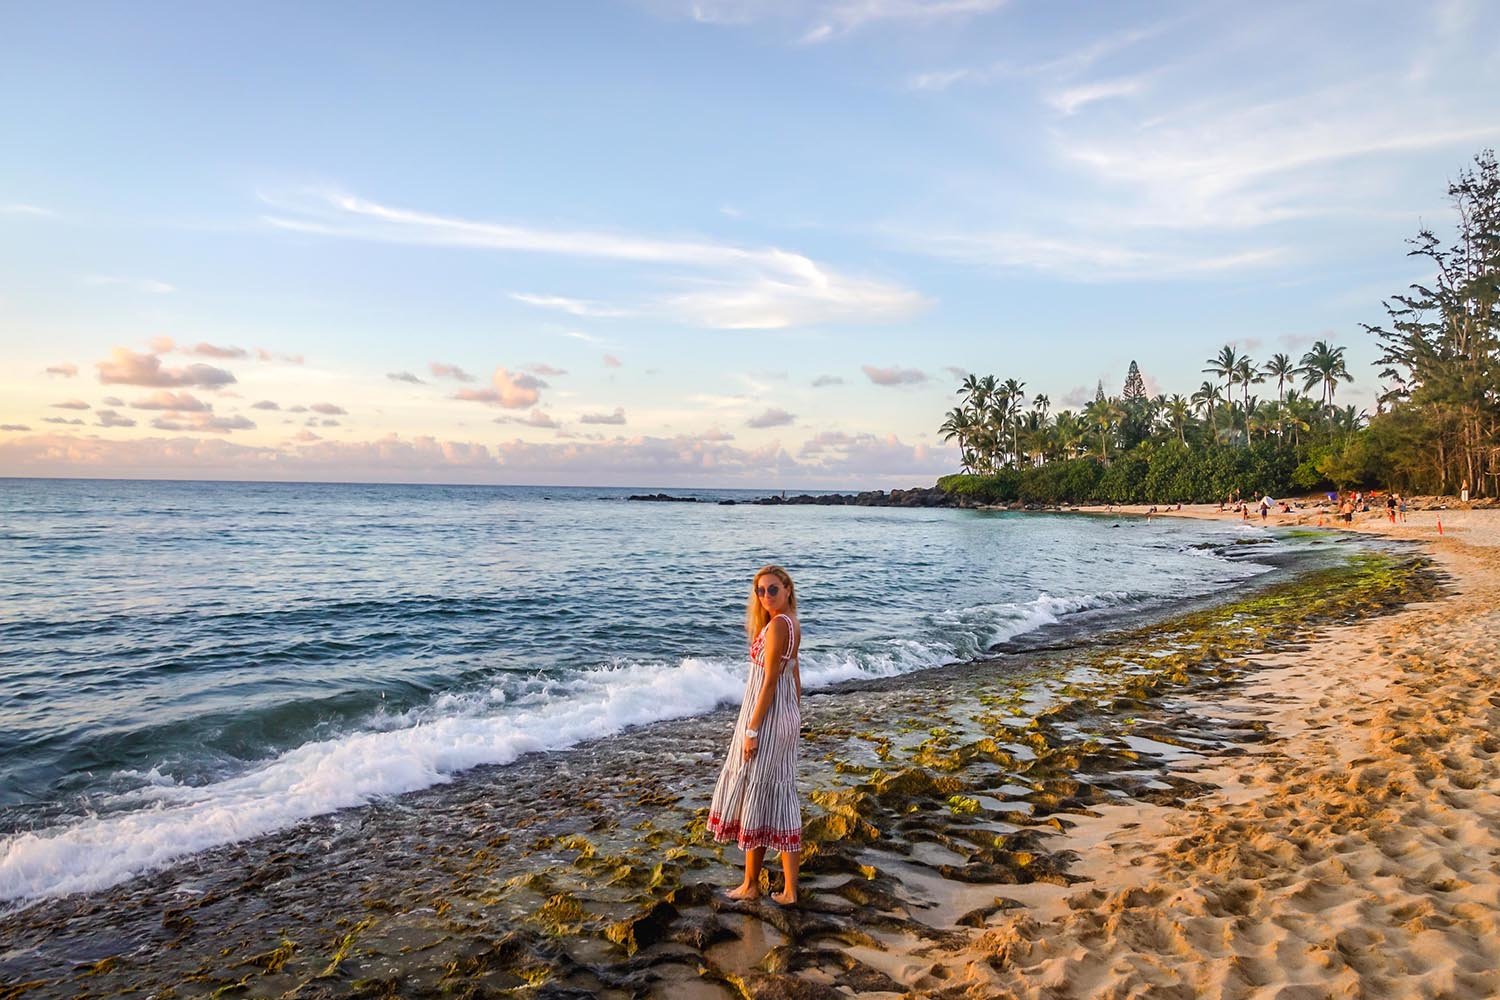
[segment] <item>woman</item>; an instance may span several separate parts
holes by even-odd
[[[768,564],[755,573],[747,608],[746,625],[749,638],[751,667],[728,755],[711,800],[708,828],[717,841],[734,841],[746,852],[744,880],[727,894],[732,900],[754,900],[760,896],[760,875],[767,846],[779,850],[786,886],[771,898],[788,907],[797,902],[802,817],[795,783],[800,736],[800,706],[801,684],[798,657],[800,638],[794,587],[786,569]]]

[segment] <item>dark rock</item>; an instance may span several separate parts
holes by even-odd
[[[663,502],[699,502],[698,498],[694,497],[686,497],[674,496],[663,493],[652,494],[631,495],[626,498],[630,501]]]

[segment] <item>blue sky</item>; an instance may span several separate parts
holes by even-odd
[[[481,4],[11,5],[0,55],[0,474],[814,487],[911,485],[952,469],[956,457],[935,434],[963,369],[1021,379],[1059,407],[1080,402],[1101,378],[1115,392],[1134,358],[1156,391],[1190,393],[1208,356],[1233,341],[1259,359],[1324,338],[1346,345],[1357,378],[1347,400],[1368,406],[1376,391],[1373,347],[1357,324],[1381,319],[1380,300],[1423,274],[1402,254],[1421,221],[1448,226],[1445,182],[1500,134],[1500,45],[1477,4],[1040,3],[1034,0],[645,0],[615,3]]]

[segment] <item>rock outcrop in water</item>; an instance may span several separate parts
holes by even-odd
[[[844,494],[799,494],[792,496],[774,495],[751,500],[719,500],[719,504],[855,506],[882,507],[971,507],[976,505],[933,486],[889,491],[875,490]],[[657,502],[698,502],[700,498],[657,494],[630,495],[626,500]]]

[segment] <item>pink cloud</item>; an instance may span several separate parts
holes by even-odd
[[[80,419],[59,417],[43,417],[41,422],[64,425],[83,425],[84,421]]]
[[[527,370],[539,376],[546,377],[556,377],[566,375],[567,371],[544,363],[540,363],[529,366]]]
[[[476,377],[457,366],[438,362],[430,362],[429,369],[432,375],[439,378],[450,378],[462,382],[470,383],[476,381]]]
[[[791,425],[795,419],[795,415],[779,408],[769,408],[763,413],[749,419],[746,426],[759,429]]]
[[[889,368],[881,368],[869,365],[863,365],[862,369],[873,384],[884,386],[893,386],[915,384],[927,381],[928,377],[924,372],[915,369]]]
[[[63,363],[46,368],[45,372],[50,375],[56,375],[69,378],[74,377],[78,374],[78,366],[70,363]]]
[[[77,410],[87,410],[91,409],[90,404],[84,401],[76,399],[71,399],[66,401],[52,404],[50,405],[54,408]]]
[[[31,429],[28,425],[20,424],[0,424],[0,431],[18,432],[23,431],[28,431]]]
[[[162,354],[172,352],[176,347],[174,339],[168,336],[158,336],[153,338],[149,343],[151,353],[158,354]]]
[[[221,359],[243,359],[249,356],[245,349],[232,346],[218,346],[201,342],[190,348],[184,348],[182,352],[190,354]]]
[[[497,367],[492,377],[492,388],[480,390],[460,389],[452,398],[468,401],[487,403],[509,409],[523,409],[535,406],[540,399],[540,390],[546,387],[546,383],[531,375],[519,373],[513,374],[503,367]]]
[[[603,366],[610,368],[617,368],[622,367],[622,362],[615,356],[611,354],[605,354],[603,357]]]
[[[269,400],[261,400],[251,404],[251,408],[260,410],[275,411],[280,409],[279,403]]]
[[[150,426],[161,430],[216,433],[226,434],[236,430],[254,429],[256,425],[245,416],[220,417],[207,412],[193,412],[155,418]]]
[[[161,390],[147,397],[132,402],[130,406],[135,409],[183,412],[207,412],[213,409],[211,405],[186,392],[176,392]]]
[[[626,415],[622,407],[618,407],[611,413],[589,413],[582,415],[579,419],[582,424],[607,425],[624,425],[626,421]]]
[[[957,451],[904,444],[893,436],[847,435],[841,446],[810,461],[798,461],[777,443],[754,449],[736,448],[721,431],[699,434],[528,443],[519,439],[494,445],[438,440],[427,435],[408,439],[392,435],[372,441],[313,441],[281,447],[244,445],[222,437],[137,437],[121,440],[72,434],[34,434],[0,440],[0,466],[22,475],[101,476],[322,481],[537,483],[702,485],[713,482],[738,485],[861,488],[930,484],[934,476],[956,468]]]
[[[106,384],[121,384],[151,387],[185,387],[214,388],[236,382],[235,377],[227,371],[204,364],[193,364],[184,368],[164,369],[160,358],[153,354],[140,354],[125,348],[115,348],[109,360],[96,363],[100,382]]]
[[[321,414],[333,416],[340,415],[347,415],[347,411],[341,407],[327,402],[321,402],[310,405],[309,409],[314,412]]]
[[[264,348],[257,347],[254,352],[258,361],[265,362],[280,361],[299,366],[304,364],[304,356],[300,354],[293,355],[289,354],[282,354],[278,355]]]
[[[546,429],[559,429],[562,425],[551,416],[538,409],[534,409],[525,417],[519,417],[503,416],[495,418],[494,422],[504,424],[517,424]]]
[[[98,421],[97,425],[103,427],[132,427],[136,425],[136,421],[131,418],[125,417],[110,409],[103,409],[96,412]]]

